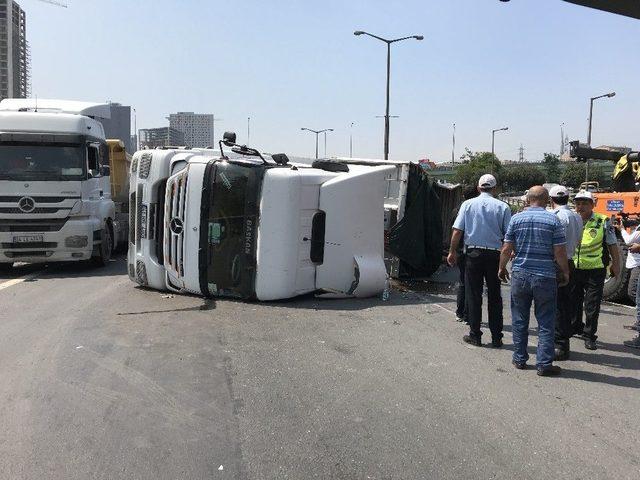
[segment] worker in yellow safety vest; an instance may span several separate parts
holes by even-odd
[[[574,198],[577,213],[582,217],[583,225],[582,238],[576,249],[573,259],[575,264],[574,283],[574,296],[576,308],[572,329],[574,335],[582,335],[585,341],[585,347],[590,350],[596,350],[598,320],[606,275],[607,266],[609,266],[611,276],[617,276],[620,272],[620,259],[615,232],[607,216],[593,212],[594,200],[591,192],[581,190]],[[585,324],[582,320],[584,311]]]

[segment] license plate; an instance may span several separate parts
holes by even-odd
[[[13,243],[24,243],[39,242],[43,242],[44,236],[42,235],[25,235],[23,236],[14,236],[13,239]]]

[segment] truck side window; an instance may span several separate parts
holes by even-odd
[[[93,145],[88,145],[87,149],[88,169],[90,174],[94,177],[99,176],[99,152],[97,147]]]

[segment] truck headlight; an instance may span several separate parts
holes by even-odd
[[[75,202],[69,213],[69,215],[77,215],[81,213],[82,211],[83,204],[82,200],[79,200]]]

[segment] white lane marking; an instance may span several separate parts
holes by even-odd
[[[10,287],[33,279],[39,276],[44,271],[38,271],[20,278],[12,279],[2,283],[0,283],[0,290],[3,290]]]

